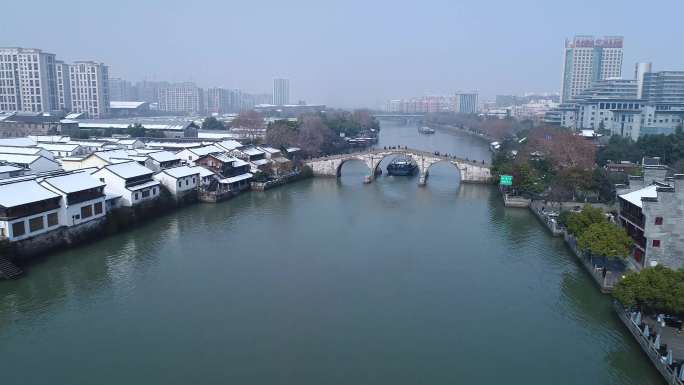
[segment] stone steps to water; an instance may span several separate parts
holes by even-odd
[[[8,279],[12,279],[17,277],[23,273],[23,271],[13,263],[5,256],[0,255],[0,278]]]

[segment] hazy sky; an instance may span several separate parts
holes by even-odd
[[[562,48],[565,38],[576,34],[625,35],[624,76],[631,77],[635,61],[652,60],[655,69],[684,69],[684,33],[681,28],[684,0],[629,1],[583,0],[564,1],[502,0],[498,1],[472,0],[373,1],[369,0],[321,1],[250,1],[168,0],[164,1],[120,0],[115,1],[39,0],[34,2],[4,1],[0,26],[0,46],[36,47],[54,53],[62,60],[98,60],[110,65],[110,75],[135,80],[195,81],[200,86],[223,86],[253,92],[270,92],[273,76],[291,78],[291,99],[343,107],[367,106],[380,108],[386,99],[477,89],[485,98],[500,93],[522,93],[528,91],[559,91]]]

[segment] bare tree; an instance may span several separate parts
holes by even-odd
[[[250,140],[255,143],[257,136],[264,127],[264,120],[262,115],[256,111],[252,110],[242,110],[239,114],[232,122],[232,127],[242,129],[246,131]]]
[[[297,130],[284,121],[277,121],[268,128],[266,135],[266,142],[272,146],[279,148],[285,147],[285,148],[298,145],[298,135]]]

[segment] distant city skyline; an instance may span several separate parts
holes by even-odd
[[[629,69],[637,62],[649,61],[657,64],[656,70],[678,70],[684,68],[684,51],[672,48],[679,46],[679,36],[671,30],[684,10],[682,1],[657,1],[647,4],[650,9],[668,9],[654,23],[626,22],[644,19],[643,9],[627,6],[617,1],[594,2],[579,0],[572,5],[524,0],[513,3],[505,1],[456,3],[443,0],[432,0],[408,7],[397,7],[386,1],[368,3],[357,0],[335,3],[283,2],[238,3],[201,0],[193,4],[171,0],[162,5],[122,0],[114,7],[82,7],[74,0],[41,3],[40,11],[28,15],[20,2],[5,3],[3,13],[25,16],[5,19],[0,25],[0,46],[34,47],[56,54],[64,61],[93,60],[108,64],[111,76],[131,80],[162,80],[172,82],[195,82],[198,86],[236,88],[257,92],[269,92],[272,88],[272,79],[284,73],[296,87],[290,99],[341,107],[381,107],[387,99],[433,94],[449,94],[459,90],[478,89],[482,99],[491,99],[497,94],[520,94],[526,92],[551,92],[559,90],[565,38],[577,35],[622,35],[625,39],[623,76],[631,76]],[[203,28],[168,28],[187,24],[201,19]],[[285,24],[275,40],[271,27],[279,23]],[[75,19],[79,23],[62,23],[59,29],[50,27],[57,21]],[[162,31],[164,39],[151,39]]]

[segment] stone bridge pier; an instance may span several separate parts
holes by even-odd
[[[358,160],[364,162],[369,169],[369,173],[364,179],[364,183],[371,183],[379,173],[380,163],[387,157],[397,155],[404,155],[413,159],[419,167],[419,185],[426,185],[429,174],[429,170],[432,165],[441,162],[448,162],[455,166],[459,171],[461,183],[488,183],[491,179],[490,165],[470,161],[452,157],[447,157],[412,149],[394,149],[392,150],[375,150],[311,159],[305,162],[312,169],[314,176],[340,177],[343,163],[352,160]]]

